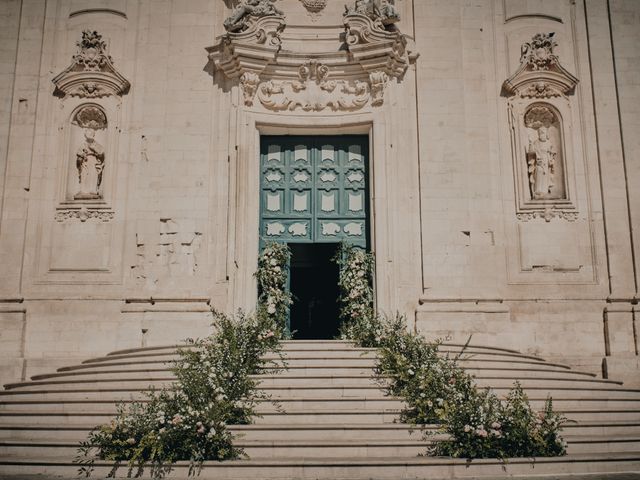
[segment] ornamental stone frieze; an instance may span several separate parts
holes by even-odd
[[[53,79],[56,95],[63,97],[68,95],[85,98],[98,98],[112,95],[121,96],[127,93],[130,87],[129,83],[114,67],[111,56],[107,54],[106,43],[97,31],[83,30],[81,41],[77,42],[78,52],[73,56],[71,65]]]
[[[368,105],[375,107],[383,105],[385,88],[391,79],[401,80],[404,73],[417,56],[409,51],[407,39],[396,26],[399,16],[392,3],[387,0],[357,0],[353,7],[346,7],[341,25],[323,29],[324,38],[313,41],[309,25],[288,25],[284,13],[277,9],[270,0],[246,0],[232,10],[224,25],[227,33],[219,37],[216,44],[206,49],[215,70],[223,73],[226,78],[237,80],[241,94],[241,100],[246,107],[261,106],[271,111],[300,110],[309,112],[327,109],[346,111],[358,110]],[[306,2],[305,7],[318,10],[324,2]]]

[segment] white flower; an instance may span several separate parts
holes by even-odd
[[[269,304],[267,308],[267,312],[270,314],[274,314],[276,311],[275,305],[273,304]]]
[[[463,426],[465,427],[463,428],[465,433],[469,433],[467,432],[471,431],[472,427],[471,426],[467,424],[467,425]]]
[[[126,442],[131,445],[135,444],[136,442],[137,441],[133,438],[132,437],[128,438]]]

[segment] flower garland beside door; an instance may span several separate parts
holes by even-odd
[[[407,406],[401,413],[401,421],[421,427],[437,423],[443,438],[430,444],[428,454],[472,459],[477,458],[498,458],[504,460],[515,457],[558,456],[566,454],[566,444],[559,434],[566,419],[553,410],[552,401],[548,398],[543,411],[535,412],[521,386],[517,382],[506,398],[502,400],[489,390],[477,388],[473,377],[457,364],[466,347],[455,357],[444,356],[438,352],[442,341],[428,342],[420,335],[409,331],[405,319],[399,315],[390,319],[376,316],[373,305],[373,272],[375,260],[373,254],[342,243],[336,258],[340,271],[341,336],[363,347],[377,348],[380,357],[376,370],[377,375],[385,378],[387,394],[405,399]],[[426,440],[434,440],[430,435],[425,435]]]

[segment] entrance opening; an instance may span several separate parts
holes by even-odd
[[[291,254],[290,273],[290,289],[294,300],[290,310],[290,327],[294,339],[332,339],[337,336],[339,327],[339,318],[338,297],[339,293],[338,282],[339,268],[332,259],[337,251],[337,244],[309,243],[290,243]]]

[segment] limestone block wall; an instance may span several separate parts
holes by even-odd
[[[638,379],[637,306],[639,197],[638,41],[640,5],[633,0],[395,0],[402,19],[397,26],[407,36],[406,69],[381,83],[357,65],[344,48],[343,2],[330,1],[320,12],[309,12],[300,0],[279,0],[276,5],[286,13],[280,57],[257,78],[228,76],[209,48],[218,44],[234,2],[219,0],[8,0],[2,3],[0,36],[0,381],[23,378],[56,365],[117,349],[172,342],[207,332],[211,307],[229,311],[255,303],[255,270],[258,239],[258,159],[260,134],[369,134],[372,168],[372,244],[377,256],[377,303],[380,311],[408,313],[416,329],[430,336],[443,336],[517,349],[559,359],[612,376]],[[252,91],[271,79],[281,83],[297,81],[296,68],[310,60],[325,62],[341,87],[365,80],[369,98],[360,106],[275,109]],[[509,93],[502,86],[521,66],[522,45],[552,31],[565,81],[575,75],[576,87],[556,95],[532,91],[531,96]],[[551,199],[536,199],[530,189],[529,153],[541,126],[525,115],[538,103],[554,114],[547,122],[557,153],[556,189]],[[84,30],[98,32],[114,69],[74,83],[73,56],[81,54]],[[103,168],[98,176],[85,165],[97,163]],[[101,146],[92,152],[86,132]],[[354,96],[343,93],[343,106]]]

